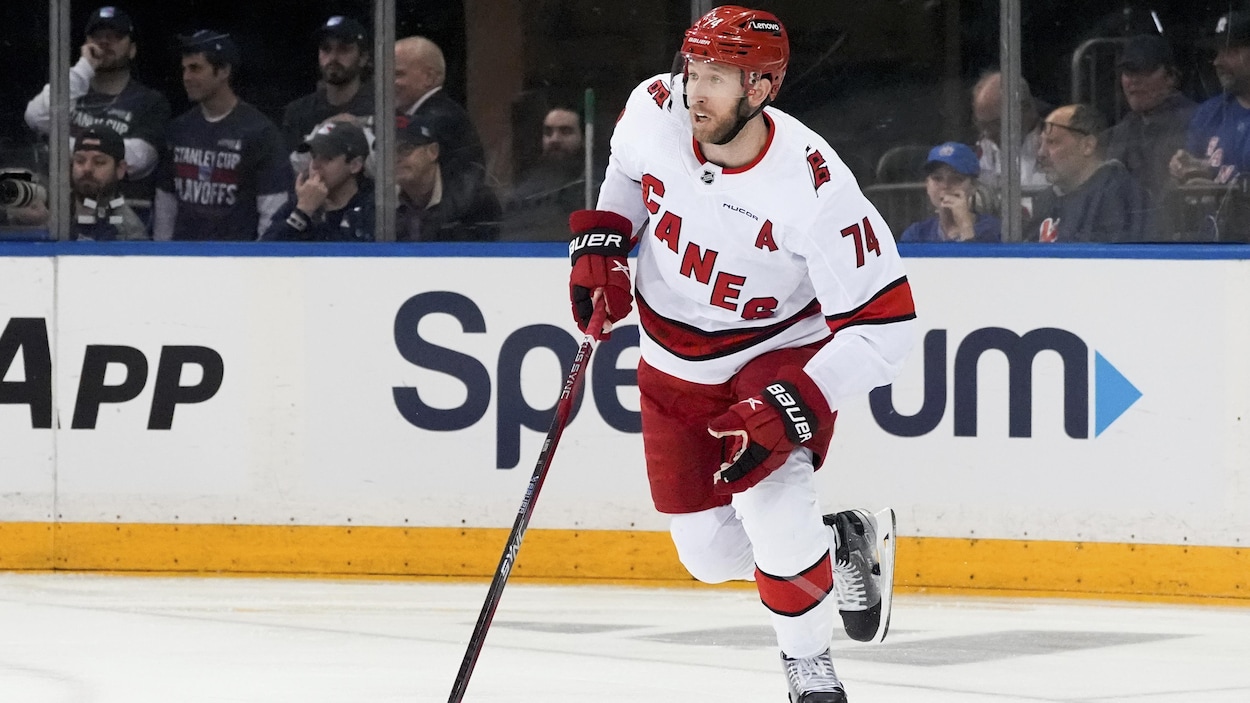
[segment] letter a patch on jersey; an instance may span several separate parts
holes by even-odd
[[[774,241],[771,220],[766,220],[758,234],[755,243],[756,249],[767,249],[770,251],[777,251],[778,247]]]
[[[814,190],[819,190],[820,187],[831,180],[831,175],[824,158],[819,151],[813,151],[805,157],[810,167],[813,183]]]

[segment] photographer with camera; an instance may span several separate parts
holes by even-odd
[[[70,71],[71,135],[77,137],[85,130],[104,124],[123,137],[126,151],[127,177],[121,185],[128,204],[146,213],[150,210],[155,188],[154,175],[163,145],[165,128],[171,114],[170,104],[162,94],[134,80],[131,75],[131,68],[136,55],[135,28],[129,15],[119,8],[108,6],[93,11],[85,26],[86,40],[81,48],[80,58]],[[25,114],[27,125],[46,136],[50,128],[50,87],[45,88],[28,103]]]
[[[29,228],[45,227],[49,220],[46,189],[34,181],[34,173],[20,169],[0,169],[0,227]]]

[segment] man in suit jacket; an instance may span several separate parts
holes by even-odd
[[[465,109],[448,96],[443,88],[446,71],[445,59],[441,50],[435,43],[424,37],[414,36],[397,40],[395,47],[395,91],[397,112],[410,117],[419,115],[432,124],[439,137],[441,163],[445,176],[457,181],[462,179],[485,182],[485,158],[481,141]]]

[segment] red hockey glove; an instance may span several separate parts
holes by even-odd
[[[734,404],[729,411],[709,422],[709,431],[713,436],[722,438],[722,464],[714,479],[714,492],[721,495],[741,492],[757,484],[782,465],[794,448],[809,440],[817,433],[817,416],[827,417],[830,412],[823,394],[807,374],[796,367],[787,367],[780,370],[780,379],[767,385],[760,394]]]
[[[634,303],[627,256],[632,247],[630,233],[633,229],[629,220],[613,211],[579,210],[570,215],[570,225],[573,235],[569,247],[572,269],[570,279],[570,293],[573,315],[580,329],[585,332],[594,308],[593,293],[601,289],[606,303],[609,323],[617,322],[629,314]]]

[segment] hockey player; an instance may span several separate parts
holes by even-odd
[[[596,208],[571,215],[571,294],[574,316],[584,331],[596,301],[604,298],[611,323],[630,313],[635,297],[627,256],[637,246],[636,298],[643,332],[638,373],[645,458],[656,509],[671,516],[671,533],[683,565],[702,582],[754,579],[775,631],[792,703],[841,703],[847,699],[830,657],[830,641],[836,609],[848,634],[856,640],[881,641],[888,627],[893,592],[894,511],[820,514],[813,473],[826,457],[837,409],[847,401],[892,381],[913,343],[915,314],[911,293],[892,235],[840,159],[820,136],[771,105],[785,77],[789,48],[785,30],[774,15],[731,5],[714,9],[687,30],[672,73],[645,80],[630,96],[612,137],[610,160]]]

